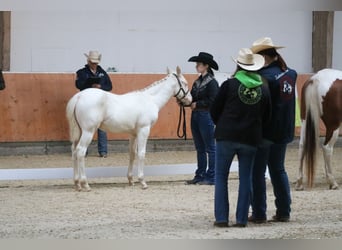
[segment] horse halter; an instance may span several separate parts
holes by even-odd
[[[185,141],[187,138],[186,124],[186,120],[185,105],[182,103],[181,102],[179,106],[180,108],[179,118],[177,128],[177,134],[178,138],[184,138]],[[176,77],[179,87],[178,93],[173,96],[177,98],[178,102],[179,101],[183,100],[187,95],[189,92],[189,88],[188,91],[185,91],[177,74],[173,73],[173,75]],[[181,93],[184,95],[181,98],[177,96]],[[182,123],[183,120],[183,125]]]
[[[177,94],[174,95],[174,97],[175,97],[180,101],[184,99],[187,95],[189,92],[189,90],[187,91],[186,92],[182,86],[181,82],[178,76],[176,76],[178,75],[174,73],[172,74],[176,77],[179,87],[180,87],[177,93]],[[178,96],[181,92],[183,96],[181,97]]]

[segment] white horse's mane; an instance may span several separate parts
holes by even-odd
[[[143,92],[157,85],[158,85],[163,82],[167,80],[169,76],[166,77],[160,80],[156,81],[153,83],[141,89],[140,89],[133,91],[133,93],[136,92]]]

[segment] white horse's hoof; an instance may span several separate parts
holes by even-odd
[[[129,186],[134,186],[133,176],[127,176]]]
[[[75,187],[75,191],[76,191],[80,192],[82,189],[80,182],[77,180],[74,181]]]
[[[143,190],[148,188],[148,185],[144,182],[142,183],[140,184],[142,184],[142,188]]]
[[[91,189],[88,183],[86,182],[81,182],[81,184],[82,190],[87,192],[91,191]]]
[[[332,184],[334,185],[331,185],[330,184],[329,189],[334,190],[338,190],[339,188],[340,187],[336,184]]]

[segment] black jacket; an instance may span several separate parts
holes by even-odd
[[[209,73],[204,76],[204,77],[200,76],[194,83],[191,90],[192,100],[192,102],[196,102],[196,109],[204,109],[209,110],[210,107],[215,98],[218,91],[219,87],[218,83],[214,77],[214,76]]]
[[[91,71],[88,65],[85,65],[85,67],[81,69],[76,72],[76,80],[75,84],[78,89],[83,90],[87,88],[90,88],[92,84],[89,80],[90,78],[94,78],[96,77],[100,78],[99,84],[101,85],[101,89],[108,91],[112,90],[112,83],[108,75],[98,64],[97,69],[97,70],[95,74]]]
[[[247,88],[243,89],[242,85],[239,80],[235,78],[232,78],[227,80],[222,84],[216,97],[211,107],[210,112],[214,123],[216,124],[215,135],[216,140],[226,140],[240,143],[255,146],[261,143],[262,139],[262,128],[263,124],[269,122],[271,111],[270,97],[267,85],[263,84],[253,89],[253,95],[255,92],[259,96],[256,103],[248,103],[248,100],[243,102],[242,91],[245,95],[248,90]]]

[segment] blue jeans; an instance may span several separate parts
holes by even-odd
[[[248,218],[248,212],[250,204],[250,198],[252,183],[252,169],[257,148],[249,145],[228,141],[217,141],[216,163],[215,176],[215,216],[216,222],[229,222],[229,209],[228,186],[228,178],[231,164],[235,155],[237,155],[239,164],[239,179],[238,200],[236,210],[236,223],[247,224]]]
[[[105,131],[98,129],[98,153],[101,154],[107,154],[107,135]]]
[[[195,175],[195,179],[200,180],[206,180],[214,183],[215,173],[215,156],[216,146],[214,136],[214,124],[208,111],[193,111],[191,118],[191,126],[192,134],[195,146],[197,153],[197,169]]]
[[[266,166],[268,165],[269,172],[273,188],[275,199],[276,215],[280,217],[290,217],[291,207],[290,209],[291,201],[290,186],[284,164],[287,144],[276,144],[265,142],[258,147],[253,170],[253,182],[252,199],[251,203],[253,212],[253,217],[257,219],[267,219],[266,212],[267,208],[266,199],[266,182],[265,178]]]

